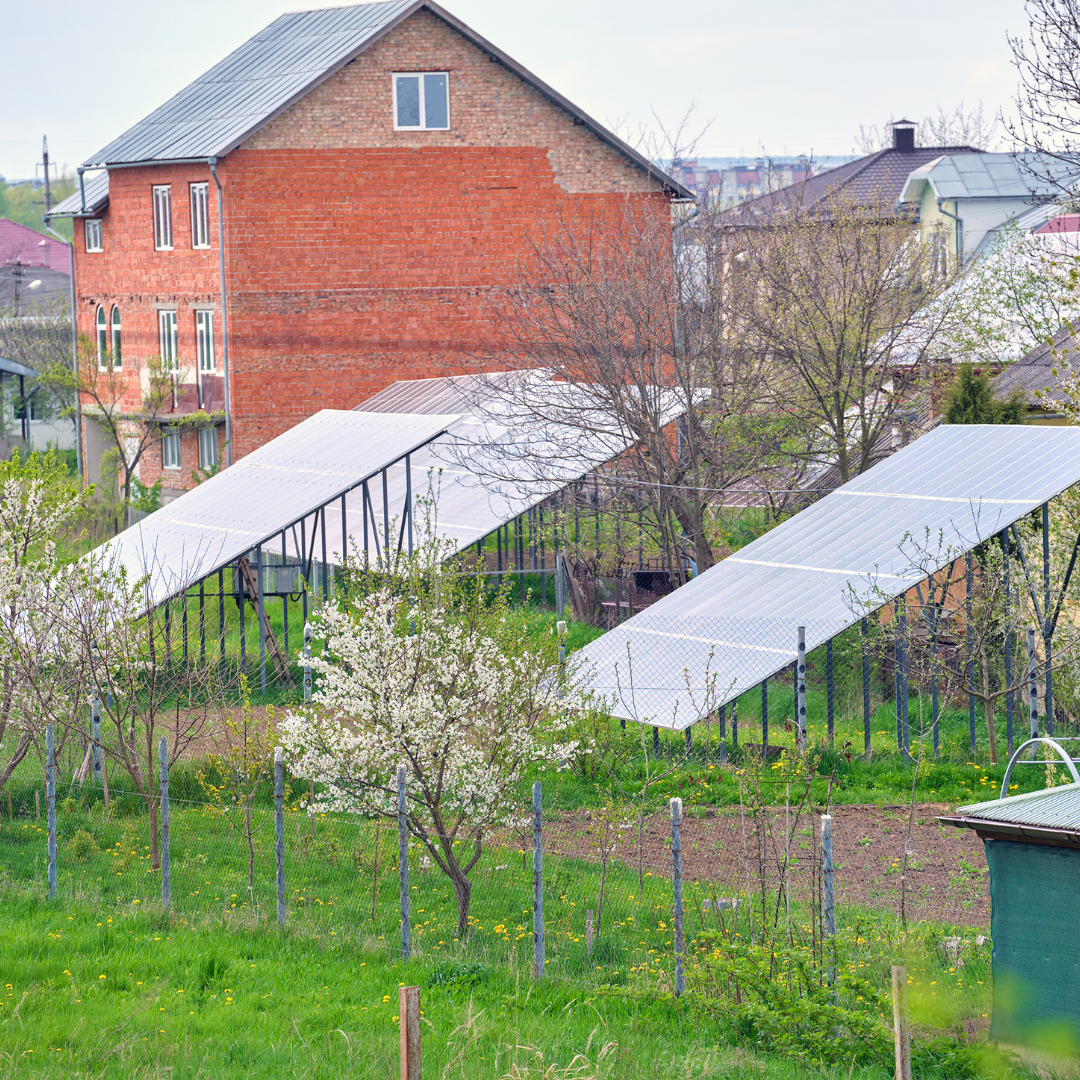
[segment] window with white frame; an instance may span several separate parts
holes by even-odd
[[[208,182],[190,184],[191,229],[192,233],[192,247],[196,249],[210,248],[209,229],[208,200]]]
[[[171,187],[167,185],[154,185],[153,192],[154,233],[155,248],[159,250],[171,250],[173,246],[172,233],[171,206]]]
[[[213,427],[199,428],[198,436],[199,442],[199,467],[203,470],[211,470],[215,468],[218,462],[217,429]]]
[[[159,310],[158,316],[159,322],[159,350],[162,362],[162,370],[168,372],[174,372],[178,370],[177,350],[177,315],[175,310]]]
[[[107,353],[108,349],[106,316],[104,307],[99,305],[96,311],[96,331],[98,362],[99,370],[105,370]]]
[[[102,223],[100,219],[93,219],[87,218],[84,223],[85,251],[90,253],[103,251],[102,238]]]
[[[122,362],[121,337],[122,337],[121,314],[119,307],[114,305],[112,309],[111,320],[111,340],[113,364],[114,369],[120,369]]]
[[[393,75],[394,125],[396,130],[445,130],[449,128],[448,75],[444,72],[434,73],[401,73]]]
[[[195,313],[197,356],[197,366],[199,372],[213,372],[215,368],[214,337],[213,330],[213,311],[200,310]]]
[[[163,468],[170,469],[181,469],[181,434],[176,431],[170,431],[163,434],[162,445],[162,458]]]

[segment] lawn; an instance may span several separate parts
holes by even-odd
[[[871,1079],[890,1075],[882,1066],[820,1068],[792,1056],[757,1051],[737,1028],[704,1008],[695,992],[683,999],[626,985],[583,988],[570,981],[549,978],[536,986],[521,969],[492,963],[462,947],[452,955],[401,962],[347,938],[334,939],[300,922],[282,932],[274,924],[204,918],[185,926],[130,904],[47,903],[8,891],[0,900],[0,969],[5,974],[0,1019],[0,1048],[7,1076],[108,1077],[154,1076],[257,1077],[309,1076],[389,1078],[398,1074],[397,988],[403,983],[422,986],[424,1076],[478,1079],[510,1077],[761,1077],[771,1080],[832,1076]],[[985,1011],[986,958],[972,957],[961,973],[951,972],[913,938],[903,949],[924,960],[924,970],[913,969],[917,1000],[939,1003],[923,1011],[916,1041]],[[879,981],[887,958],[847,959],[853,970]],[[921,1075],[956,1076],[941,1048],[941,1063]],[[991,1060],[964,1075],[1001,1075]]]

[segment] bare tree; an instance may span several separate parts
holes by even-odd
[[[174,582],[170,591],[180,599],[155,605],[150,574],[132,582],[123,568],[110,564],[107,548],[84,558],[81,563],[85,584],[68,607],[67,616],[73,639],[71,647],[86,659],[90,672],[90,689],[100,704],[102,726],[109,734],[101,739],[103,752],[124,770],[149,813],[152,868],[159,867],[157,764],[159,739],[163,734],[168,740],[168,759],[171,767],[204,733],[210,723],[220,717],[225,694],[220,667],[215,664],[199,666],[174,651],[174,636],[178,628],[170,618],[173,603],[182,605],[187,598],[183,582]],[[76,715],[70,723],[83,738],[89,737],[85,716]]]
[[[784,448],[795,459],[836,468],[841,484],[870,467],[884,451],[882,442],[902,416],[951,319],[951,272],[941,265],[938,249],[881,192],[862,194],[839,187],[822,202],[806,205],[797,189],[785,202],[772,202],[767,219],[753,216],[753,208],[729,219],[731,233],[740,250],[735,258],[744,280],[728,294],[743,349],[767,362],[769,399],[772,411],[793,426]]]
[[[1027,0],[1025,8],[1029,21],[1027,36],[1010,36],[1009,41],[1020,80],[1015,100],[1017,120],[1005,125],[1015,141],[1040,155],[1042,163],[1028,159],[1024,163],[1036,180],[1058,188],[1065,196],[1074,196],[1080,165],[1080,0]]]
[[[479,377],[476,383],[477,402],[517,435],[486,457],[499,458],[507,479],[567,482],[566,461],[603,470],[607,511],[645,524],[673,582],[685,580],[684,556],[690,556],[701,571],[714,564],[715,517],[733,485],[758,475],[775,457],[777,418],[761,410],[766,372],[762,356],[746,349],[726,315],[723,279],[731,265],[713,249],[727,240],[707,211],[674,229],[666,199],[645,207],[625,202],[587,219],[563,219],[532,244],[531,257],[498,314],[499,331],[508,345],[478,360],[489,369],[510,367],[516,376]]]
[[[939,104],[936,115],[927,115],[916,126],[916,145],[936,147],[970,147],[977,150],[992,151],[1001,149],[1001,133],[1003,129],[999,116],[987,114],[981,99],[975,106],[967,107],[963,101],[950,113]],[[855,149],[859,154],[868,155],[892,146],[892,126],[897,117],[890,115],[889,120],[881,125],[860,126],[855,139]]]
[[[184,372],[168,369],[159,356],[151,356],[133,365],[127,360],[122,366],[109,350],[101,351],[90,338],[82,336],[79,342],[77,372],[67,361],[56,363],[43,372],[42,381],[55,394],[79,395],[83,402],[83,418],[97,426],[107,446],[102,466],[103,480],[115,474],[122,512],[129,505],[139,464],[146,451],[161,443],[163,425],[177,422],[170,414],[176,403],[177,386],[184,380]],[[122,526],[122,520],[115,519],[114,530]]]

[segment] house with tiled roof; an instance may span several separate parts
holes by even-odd
[[[398,380],[456,373],[473,358],[499,354],[498,304],[530,257],[530,243],[562,222],[593,219],[608,207],[635,205],[668,214],[667,203],[693,194],[440,5],[422,0],[386,1],[283,15],[79,167],[79,190],[51,213],[74,217],[77,327],[96,348],[100,363],[130,374],[130,408],[139,407],[140,364],[157,354],[183,384],[174,397],[176,413],[202,409],[221,430],[162,427],[161,447],[144,455],[140,478],[145,485],[163,475],[167,489],[183,488],[194,469],[238,458],[322,408],[349,408]],[[94,479],[95,451],[88,421],[87,472]]]
[[[916,124],[902,119],[892,125],[893,141],[891,146],[815,174],[806,179],[747,201],[738,211],[741,220],[765,219],[778,209],[795,202],[805,208],[819,207],[823,213],[827,213],[829,201],[841,198],[857,204],[866,203],[901,210],[902,195],[909,177],[914,171],[943,156],[956,153],[977,153],[976,148],[967,146],[945,147],[915,146]]]

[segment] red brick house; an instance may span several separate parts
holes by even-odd
[[[122,339],[120,367],[131,370],[131,405],[137,404],[138,365],[154,353],[180,368],[189,388],[177,394],[177,412],[198,408],[200,371],[205,405],[225,430],[203,438],[202,455],[241,456],[322,408],[349,408],[398,380],[458,373],[466,356],[498,351],[493,307],[528,254],[528,237],[570,215],[585,215],[629,198],[645,206],[691,197],[687,190],[437,4],[415,0],[394,0],[284,15],[80,167],[80,189],[52,213],[74,217],[77,326],[105,352]],[[181,488],[199,462],[199,432],[188,427],[144,456],[140,478],[148,484],[165,470],[168,487]],[[88,416],[87,472],[94,479],[93,422]]]

